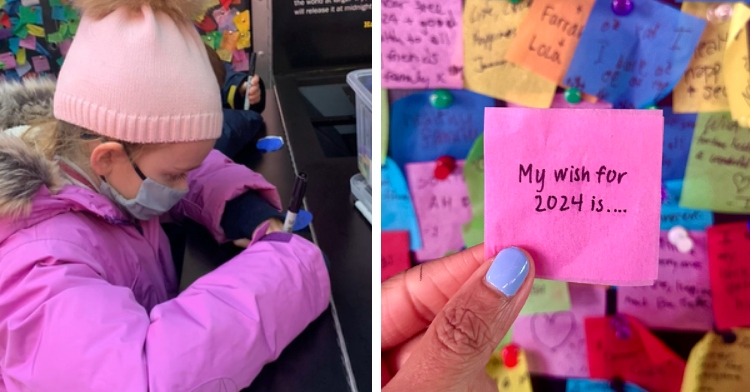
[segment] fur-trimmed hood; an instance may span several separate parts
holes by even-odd
[[[0,131],[19,126],[31,124],[39,121],[53,118],[53,109],[52,104],[56,85],[54,80],[47,78],[38,78],[36,79],[25,80],[21,83],[13,82],[0,83]]]

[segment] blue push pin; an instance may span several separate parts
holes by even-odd
[[[298,213],[293,227],[293,231],[296,232],[305,229],[311,223],[313,219],[313,215],[308,211],[300,209]]]
[[[283,137],[282,139],[280,136],[269,136],[261,138],[257,141],[256,146],[257,149],[262,152],[265,153],[276,151],[282,148],[284,145]]]

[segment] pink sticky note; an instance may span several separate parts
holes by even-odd
[[[382,5],[382,22],[381,38],[382,48],[382,86],[389,89],[438,88],[461,88],[463,84],[463,51],[462,0],[401,0]]]
[[[66,57],[69,50],[72,43],[72,40],[63,40],[59,45],[60,50],[62,55]]]
[[[50,70],[50,66],[48,60],[45,56],[35,56],[31,58],[34,66],[34,70],[38,73],[44,72]]]
[[[569,288],[571,303],[571,310],[562,312],[536,314],[528,316],[519,316],[513,326],[513,342],[524,349],[527,355],[528,366],[531,373],[540,374],[564,378],[589,377],[587,358],[587,351],[584,327],[584,317],[603,316],[606,310],[606,290],[599,286],[570,283]]]
[[[0,53],[0,60],[4,65],[4,69],[11,69],[16,68],[17,65],[13,54],[9,52],[5,52],[7,53]]]
[[[537,278],[575,282],[621,285],[651,285],[657,277],[661,187],[660,183],[663,121],[661,110],[534,109],[518,108],[486,108],[485,113],[485,250],[487,258],[493,257],[502,249],[509,246],[519,246],[530,252],[535,260]]]
[[[381,253],[381,282],[383,282],[393,276],[394,276],[407,269],[411,266],[409,252],[409,244],[410,240],[408,231],[383,231],[381,234],[381,242],[382,246]]]
[[[612,104],[601,100],[597,102],[590,102],[583,100],[576,104],[572,104],[568,102],[565,98],[563,93],[559,93],[554,95],[554,97],[550,107],[553,108],[576,109],[612,109]],[[512,108],[521,108],[525,106],[519,105],[511,102],[507,102],[507,107]]]
[[[689,235],[695,245],[689,253],[681,253],[668,241],[668,231],[661,231],[659,242],[659,269],[658,278],[653,286],[643,287],[622,287],[617,289],[617,308],[619,312],[630,314],[646,326],[653,329],[688,330],[706,331],[711,330],[713,322],[712,304],[705,231],[690,231]]]
[[[32,50],[36,50],[36,37],[32,35],[28,35],[25,39],[20,39],[19,44],[19,46],[28,49]]]
[[[233,67],[234,71],[239,72],[249,71],[249,59],[247,53],[243,50],[235,50],[233,53]]]
[[[468,197],[468,192],[463,176],[463,161],[457,161],[455,170],[444,180],[439,180],[434,177],[435,162],[412,163],[406,164],[405,169],[407,180],[422,238],[422,249],[415,252],[415,257],[418,262],[428,261],[462,249],[464,245],[461,229],[462,224],[471,220],[471,208]]]

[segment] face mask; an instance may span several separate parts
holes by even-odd
[[[170,188],[155,182],[149,178],[145,178],[135,198],[133,199],[127,199],[114,189],[106,182],[102,181],[100,188],[100,193],[106,196],[122,207],[138,220],[148,220],[162,215],[170,210],[187,194],[187,190],[183,191]]]

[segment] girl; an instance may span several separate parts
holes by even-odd
[[[59,77],[53,105],[56,123],[27,130],[22,137],[0,135],[0,391],[236,391],[250,384],[264,364],[276,359],[285,346],[327,307],[331,289],[321,251],[301,237],[269,230],[271,220],[261,217],[234,231],[251,238],[246,250],[179,293],[167,241],[157,218],[192,219],[205,225],[220,242],[233,238],[224,224],[231,203],[246,197],[262,199],[279,210],[277,191],[260,176],[211,150],[221,131],[221,103],[203,43],[189,21],[204,10],[199,0],[79,0],[84,15]],[[182,100],[174,100],[173,91],[182,91]]]

